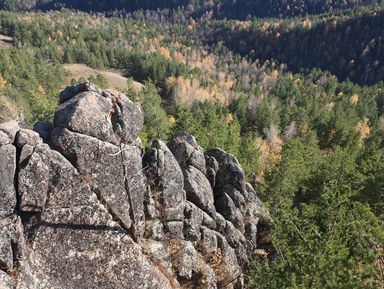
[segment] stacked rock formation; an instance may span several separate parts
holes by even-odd
[[[61,94],[53,124],[37,123],[34,131],[20,128],[16,121],[0,125],[0,289],[21,289],[162,288],[245,288],[244,273],[269,224],[265,211],[252,186],[245,182],[243,172],[235,157],[219,149],[203,150],[192,135],[180,132],[168,144],[156,139],[144,154],[139,136],[143,123],[143,116],[139,108],[125,96],[110,90],[102,90],[88,83],[67,87]]]

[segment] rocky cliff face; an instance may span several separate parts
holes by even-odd
[[[0,289],[21,289],[162,288],[242,288],[246,286],[244,276],[250,257],[260,244],[269,222],[262,205],[251,185],[245,182],[243,171],[235,157],[219,149],[212,149],[204,152],[193,136],[180,132],[168,144],[156,139],[144,154],[139,135],[143,125],[143,116],[139,108],[126,97],[113,91],[101,90],[88,83],[66,88],[61,94],[53,124],[37,124],[34,131],[20,128],[16,121],[0,125]]]

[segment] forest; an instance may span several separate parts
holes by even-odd
[[[384,79],[384,67],[380,65],[384,60],[382,32],[384,28],[384,10],[378,6],[377,9],[371,8],[360,8],[347,12],[334,13],[327,17],[319,16],[277,21],[273,23],[259,20],[248,22],[247,25],[222,21],[215,24],[207,41],[214,43],[221,41],[231,49],[237,52],[262,61],[273,59],[286,64],[289,70],[298,72],[302,69],[318,68],[332,72],[341,80],[349,79],[362,85],[376,83]]]
[[[178,131],[189,131],[204,148],[220,147],[234,154],[244,168],[246,176],[268,208],[273,221],[271,232],[272,246],[263,249],[266,253],[255,259],[248,275],[249,288],[357,288],[384,288],[384,42],[384,7],[381,1],[303,1],[246,1],[53,1],[8,0],[0,2],[0,34],[8,41],[0,41],[0,123],[15,118],[27,128],[39,121],[51,121],[60,90],[73,81],[64,64],[83,64],[96,69],[113,69],[128,78],[128,90],[122,91],[141,106],[146,118],[141,138],[146,146],[155,138],[168,139]],[[101,75],[90,80],[102,86],[108,85]],[[143,83],[145,89],[137,91],[132,84],[134,80]]]
[[[66,8],[79,10],[89,12],[104,12],[109,13],[114,11],[131,12],[138,10],[183,9],[183,13],[196,17],[198,17],[208,12],[212,12],[216,18],[239,19],[244,19],[252,17],[264,18],[267,17],[275,17],[286,18],[298,16],[314,15],[344,9],[377,4],[383,4],[383,0],[276,0],[213,0],[209,1],[195,0],[164,0],[160,1],[142,0],[129,0],[95,1],[89,0],[85,1],[67,0],[2,0],[0,3],[0,8],[13,11],[24,10],[45,10]]]

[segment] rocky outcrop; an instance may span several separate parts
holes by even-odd
[[[20,128],[15,121],[0,125],[0,288],[21,289],[162,288],[242,288],[246,286],[244,276],[250,257],[259,246],[258,239],[269,225],[269,219],[252,186],[245,182],[243,171],[235,157],[219,149],[214,149],[204,152],[192,135],[179,133],[167,143],[156,139],[144,153],[139,136],[144,123],[140,108],[123,95],[113,91],[103,90],[87,83],[66,88],[62,93],[53,124],[40,123],[35,126],[35,131]]]

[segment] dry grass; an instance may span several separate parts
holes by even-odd
[[[74,78],[78,80],[78,79],[82,77],[86,79],[92,76],[96,76],[100,74],[102,76],[106,79],[108,84],[108,88],[117,90],[123,92],[127,90],[128,86],[127,82],[127,78],[123,77],[119,71],[105,70],[100,70],[94,69],[86,65],[82,64],[65,64],[64,67],[70,74],[70,79]],[[133,88],[138,91],[142,90],[144,86],[141,83],[133,81]]]
[[[0,94],[0,122],[10,121],[11,120],[15,120],[19,122],[23,122],[24,121],[24,117],[22,111],[18,108],[17,104],[9,99],[5,96]]]

